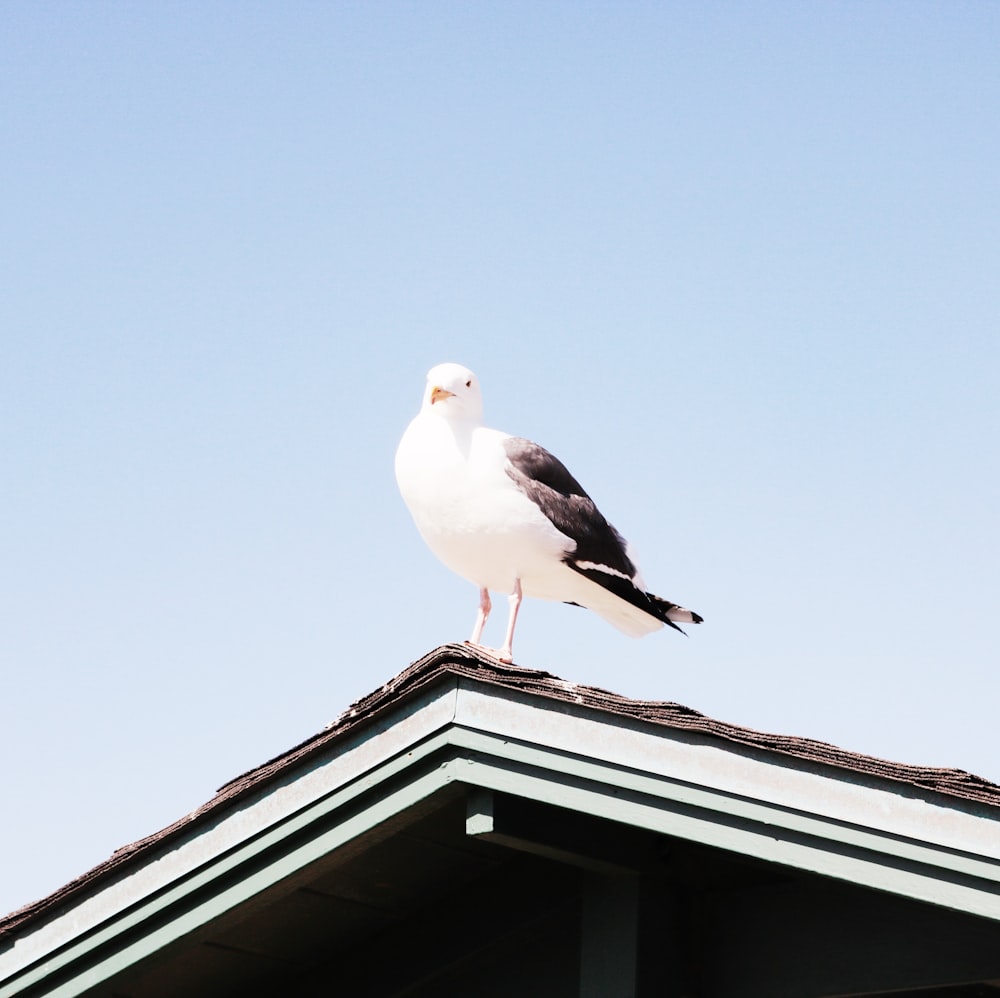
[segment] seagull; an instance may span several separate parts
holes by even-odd
[[[646,591],[631,546],[603,516],[587,493],[559,460],[537,443],[484,426],[482,397],[478,378],[462,364],[444,363],[429,371],[420,411],[407,428],[395,454],[395,473],[400,492],[425,543],[447,567],[479,588],[479,606],[470,643],[478,647],[491,609],[490,591],[509,594],[509,613],[504,644],[499,650],[484,649],[504,663],[511,663],[514,631],[523,596],[565,602],[591,609],[627,635],[638,637],[667,626],[683,632],[677,622],[701,623],[701,615]]]

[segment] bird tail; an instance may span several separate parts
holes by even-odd
[[[697,624],[703,622],[703,618],[697,613],[670,601],[657,596],[651,593],[646,593],[654,615],[669,626],[684,633],[683,629],[677,626],[676,622],[691,623]]]
[[[694,623],[702,623],[702,616],[679,605],[638,588],[631,579],[619,572],[603,569],[598,565],[582,564],[567,558],[563,563],[593,584],[575,591],[576,599],[572,601],[591,609],[630,636],[637,637],[653,632],[664,624],[684,633],[675,621]]]

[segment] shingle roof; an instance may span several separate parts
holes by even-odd
[[[152,851],[277,778],[284,777],[309,758],[327,750],[339,740],[369,724],[421,690],[450,677],[466,678],[495,687],[716,739],[765,753],[774,753],[875,778],[894,781],[917,790],[1000,808],[1000,787],[962,770],[901,764],[847,751],[813,739],[765,733],[713,719],[678,703],[630,699],[597,687],[576,685],[544,671],[504,665],[464,644],[443,645],[409,666],[385,685],[354,703],[322,731],[284,753],[228,782],[204,805],[165,828],[115,851],[108,859],[45,898],[29,904],[0,919],[0,941],[23,932],[49,912],[66,905],[125,866],[143,861]]]

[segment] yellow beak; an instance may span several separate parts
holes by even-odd
[[[438,386],[434,386],[431,391],[430,397],[430,401],[432,405],[437,402],[445,399],[449,397],[453,397],[455,394]]]

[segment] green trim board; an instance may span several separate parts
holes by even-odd
[[[884,858],[878,863],[914,871],[924,869],[932,881],[951,879],[980,883],[989,897],[1000,890],[1000,860],[918,839],[919,826],[910,828],[910,835],[866,826],[713,788],[695,786],[678,779],[643,773],[597,760],[456,726],[451,742],[468,750],[463,781],[499,792],[520,795],[639,827],[794,866],[794,842],[815,842],[820,853],[831,852],[831,862],[800,868],[861,883],[850,864],[850,853]],[[972,909],[960,904],[955,907],[982,916],[1000,919],[1000,907],[990,904]],[[900,882],[897,893],[944,905],[945,900],[913,894]],[[486,767],[483,772],[473,772],[474,765]],[[499,768],[495,760],[506,760]]]
[[[176,883],[171,888],[81,938],[0,986],[0,998],[39,993],[54,997],[78,995],[185,936],[295,874],[360,835],[418,805],[453,780],[446,763],[389,792],[322,832],[316,830],[299,844],[282,849],[282,843],[299,842],[305,824],[322,823],[328,812],[351,805],[352,792],[337,795],[311,813],[246,843],[244,847]],[[52,979],[60,982],[53,988],[45,984]]]

